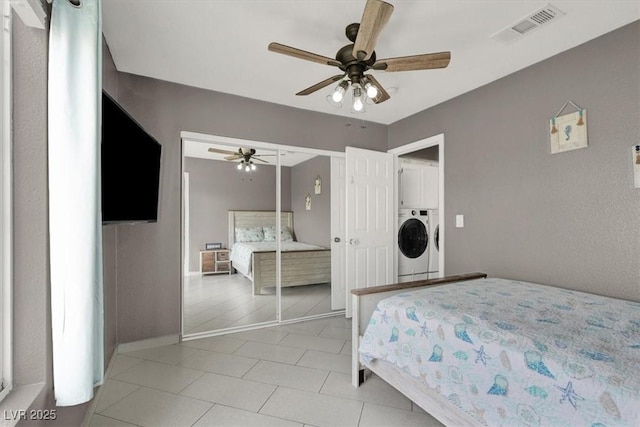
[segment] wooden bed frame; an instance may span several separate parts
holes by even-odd
[[[281,286],[286,287],[307,285],[331,282],[331,249],[326,249],[289,252],[281,252]],[[251,263],[251,274],[248,278],[252,281],[254,295],[261,294],[263,288],[276,286],[276,251],[253,252]],[[276,225],[276,211],[229,211],[229,248],[235,243],[235,227],[264,227]],[[293,212],[281,212],[281,226],[295,230],[293,226]]]
[[[448,426],[482,426],[479,422],[448,400],[426,386],[418,380],[413,378],[391,364],[381,361],[373,360],[368,363],[360,362],[358,350],[360,342],[370,318],[378,302],[383,299],[399,293],[418,288],[442,285],[448,283],[480,279],[488,277],[483,273],[472,273],[466,274],[413,282],[356,289],[351,291],[352,295],[352,385],[358,387],[365,380],[364,368],[369,370],[391,385],[439,421]]]

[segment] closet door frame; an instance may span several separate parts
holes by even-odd
[[[233,146],[243,146],[274,151],[276,156],[276,233],[280,236],[281,228],[281,212],[282,190],[281,157],[283,153],[293,152],[341,158],[345,158],[345,153],[334,151],[293,146],[215,135],[192,132],[182,131],[180,135],[183,147],[186,142],[221,144]],[[259,329],[285,323],[292,323],[308,319],[294,319],[283,321],[281,312],[282,306],[281,295],[281,245],[279,240],[277,241],[276,256],[276,320],[269,322],[232,328],[228,328],[200,333],[185,335],[184,330],[184,261],[186,248],[184,240],[185,224],[184,214],[185,210],[185,189],[183,180],[181,187],[181,199],[183,215],[181,219],[182,238],[181,251],[181,274],[181,327],[180,340],[185,341],[227,334],[233,332]],[[184,173],[184,155],[182,155],[181,173]],[[336,315],[342,312],[331,312],[326,315]]]

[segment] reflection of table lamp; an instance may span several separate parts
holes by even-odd
[[[311,210],[311,196],[312,195],[308,194],[305,199],[305,202],[306,210]]]
[[[321,179],[319,175],[318,175],[315,180],[315,194],[321,194]]]

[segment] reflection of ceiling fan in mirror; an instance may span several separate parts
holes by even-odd
[[[451,56],[450,52],[445,52],[422,54],[384,59],[377,59],[375,49],[378,38],[393,12],[393,5],[380,0],[368,0],[365,7],[360,23],[354,23],[346,26],[346,36],[352,43],[341,48],[334,59],[278,43],[270,43],[268,47],[269,51],[305,60],[339,68],[342,72],[297,93],[300,96],[308,95],[334,83],[339,82],[332,95],[326,98],[334,105],[340,106],[350,84],[353,94],[352,112],[364,112],[364,101],[370,101],[376,104],[381,103],[389,99],[390,95],[380,84],[372,74],[365,74],[369,69],[389,72],[436,69],[448,67]]]
[[[253,161],[257,161],[265,163],[270,163],[260,157],[275,156],[275,154],[256,154],[256,150],[252,148],[238,148],[237,152],[213,148],[208,148],[208,151],[214,153],[226,154],[228,156],[223,158],[228,161],[233,161],[240,160],[237,167],[238,170],[244,169],[248,172],[252,170],[256,171],[256,166]]]

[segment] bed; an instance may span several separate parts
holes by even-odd
[[[275,236],[276,212],[272,211],[229,211],[229,242],[231,250],[230,257],[234,270],[251,280],[254,294],[259,296],[265,288],[276,286],[276,240]],[[331,250],[321,246],[296,241],[293,223],[293,212],[281,212],[282,239],[281,244],[281,287],[300,286],[331,282]]]
[[[444,424],[454,426],[502,425],[610,427],[640,425],[640,303],[519,281],[490,278],[478,273],[412,283],[353,290],[353,384],[358,387],[363,378],[363,368],[370,370],[395,387]]]

